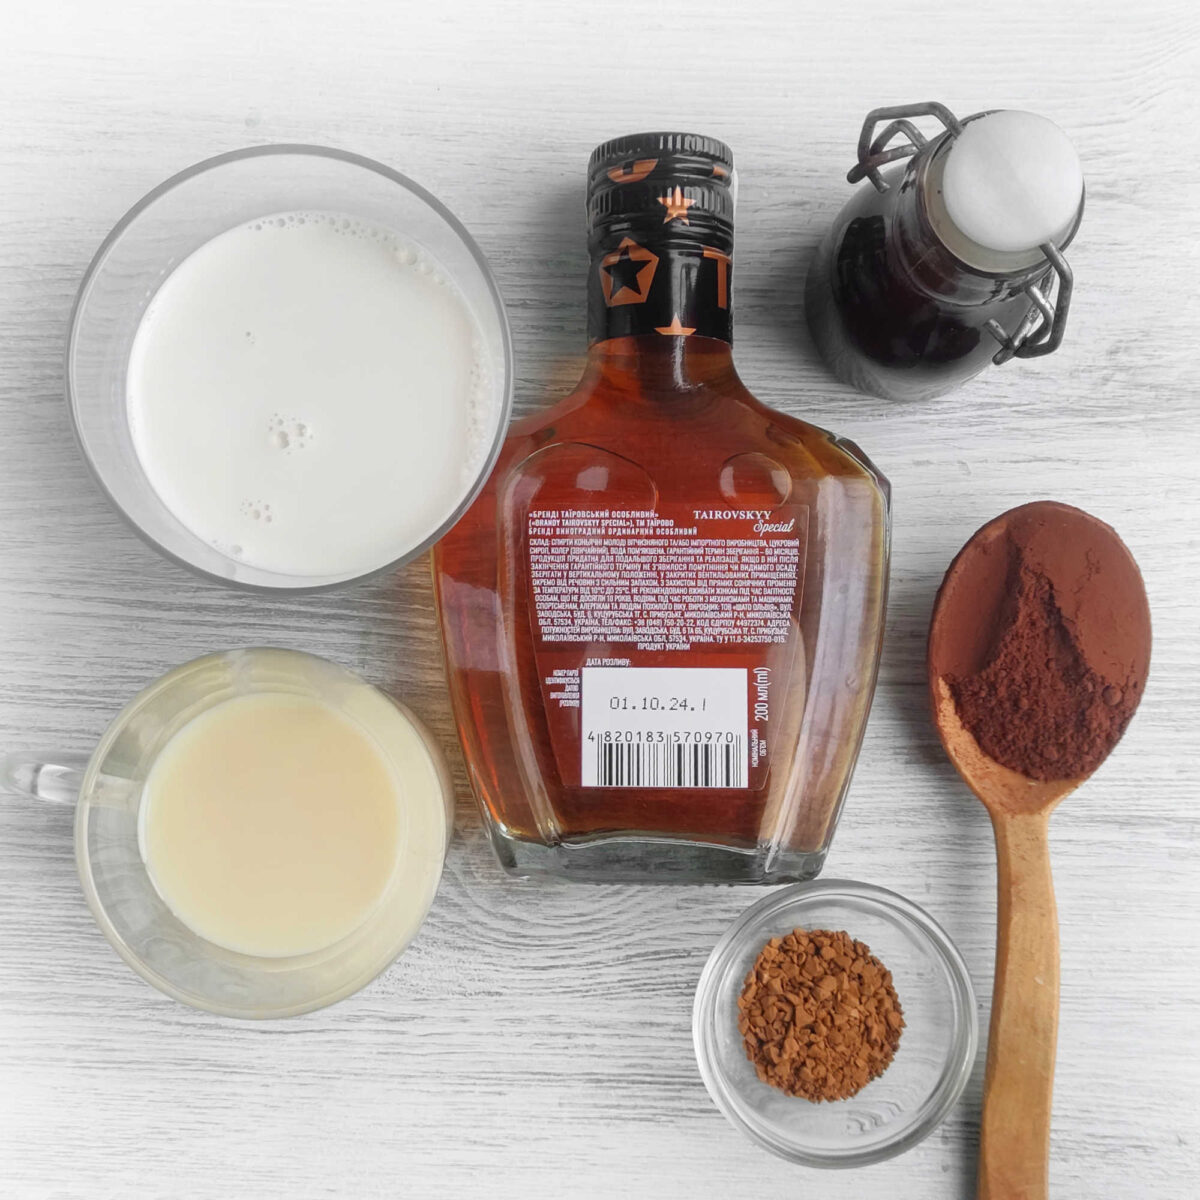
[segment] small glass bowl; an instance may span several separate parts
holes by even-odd
[[[943,930],[920,907],[885,889],[852,881],[824,880],[784,887],[751,906],[717,943],[701,976],[694,1005],[693,1038],[700,1071],[712,1099],[732,1123],[752,1139],[781,1157],[807,1166],[833,1168],[861,1166],[885,1160],[911,1148],[935,1130],[962,1093],[971,1072],[979,1042],[975,996],[964,961]],[[738,999],[746,977],[766,941],[798,928],[842,930],[865,943],[891,973],[906,1022],[893,1063],[884,1073],[848,1100],[816,1103],[788,1095],[759,1080],[745,1052],[738,1026]]]

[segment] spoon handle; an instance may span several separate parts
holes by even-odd
[[[978,1200],[1045,1200],[1048,1195],[1048,1163],[1059,1000],[1059,938],[1048,845],[1049,810],[1033,813],[992,815],[998,858],[998,939],[981,1131]]]

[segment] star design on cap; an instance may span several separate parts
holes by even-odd
[[[665,206],[667,211],[664,220],[664,224],[676,219],[681,220],[683,224],[689,224],[687,213],[688,209],[697,202],[693,199],[684,198],[681,186],[676,186],[673,191],[658,199],[659,203]]]
[[[689,336],[695,332],[695,327],[687,327],[683,326],[677,313],[673,318],[670,325],[661,327],[655,327],[655,332],[664,335]]]
[[[600,280],[606,304],[611,307],[645,302],[660,258],[654,253],[629,238],[624,238],[619,244],[618,249],[602,258],[600,266]]]

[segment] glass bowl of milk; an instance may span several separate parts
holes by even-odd
[[[510,414],[513,378],[511,337],[501,296],[487,262],[468,232],[436,198],[402,175],[366,158],[326,148],[284,145],[241,150],[201,162],[160,185],[129,212],[101,245],[83,281],[72,317],[66,391],[83,454],[105,493],[135,529],[165,555],[207,576],[250,589],[315,590],[358,580],[411,560],[432,545],[465,511],[494,464]]]

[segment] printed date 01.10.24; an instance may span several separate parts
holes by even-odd
[[[608,704],[611,711],[651,711],[674,712],[707,712],[708,702],[707,697],[702,697],[698,700],[675,696],[664,697],[652,696],[610,696]]]

